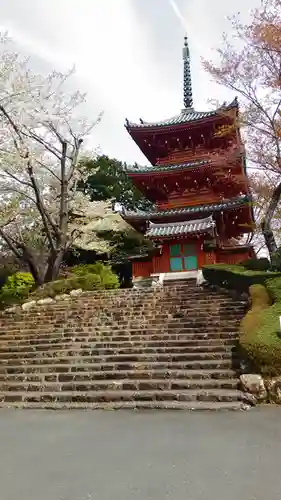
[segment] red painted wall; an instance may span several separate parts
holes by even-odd
[[[242,252],[230,252],[232,251],[226,252],[218,252],[217,257],[217,262],[219,263],[232,264],[238,264],[242,261],[252,258],[252,253],[250,250],[244,249],[240,251]]]
[[[132,266],[133,268],[133,277],[147,277],[152,274],[156,274],[165,273],[171,272],[170,267],[170,251],[169,249],[170,245],[178,243],[194,243],[194,239],[186,239],[184,240],[169,240],[169,242],[163,244],[162,251],[161,255],[154,256],[151,262],[144,262],[134,261]],[[195,240],[197,246],[197,250],[198,266],[200,269],[206,262],[206,257],[208,262],[212,261],[206,256],[207,254],[203,252],[202,247],[203,239]]]
[[[166,273],[170,272],[170,254],[169,247],[171,244],[178,243],[180,240],[174,240],[163,244],[162,253],[161,255],[154,256],[151,261],[143,262],[145,261],[134,261],[132,265],[133,278],[142,277],[148,277],[152,274]],[[228,251],[220,251],[216,252],[212,251],[208,252],[203,252],[202,247],[203,240],[198,238],[197,245],[198,268],[201,269],[204,265],[218,263],[233,264],[237,264],[244,260],[254,257],[251,249],[244,249],[240,252]],[[181,240],[182,243],[189,243],[195,240],[187,239],[185,240]]]
[[[152,262],[137,261],[133,261],[132,264],[132,272],[133,278],[144,277],[148,277],[153,273],[152,268]]]

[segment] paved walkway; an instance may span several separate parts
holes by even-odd
[[[204,500],[276,500],[280,498],[281,484],[281,409],[271,407],[244,412],[216,413],[178,413],[82,412],[0,411],[0,500]]]

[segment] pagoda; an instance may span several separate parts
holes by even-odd
[[[253,247],[240,244],[244,234],[253,232],[254,223],[250,192],[246,170],[245,149],[241,139],[238,120],[239,110],[237,98],[213,111],[196,111],[193,106],[193,100],[189,49],[187,37],[185,37],[183,52],[183,98],[184,108],[177,116],[158,122],[146,122],[141,119],[139,124],[126,120],[125,128],[151,164],[149,167],[134,167],[127,171],[135,186],[153,203],[155,208],[147,212],[123,210],[123,217],[129,224],[155,242],[155,251],[140,258],[132,258],[133,270],[133,278],[147,277],[164,273],[185,273],[190,275],[208,263],[224,263],[233,264],[254,256]]]

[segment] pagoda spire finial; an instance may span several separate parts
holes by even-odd
[[[190,61],[190,55],[187,36],[185,36],[184,39],[183,57],[184,65],[184,73],[183,86],[184,108],[187,109],[192,109],[193,105],[192,86],[191,76]]]

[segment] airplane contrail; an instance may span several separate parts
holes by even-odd
[[[180,11],[180,10],[175,0],[169,0],[169,2],[176,15],[180,21],[186,32],[186,33],[188,32],[188,28],[185,20],[184,17]]]

